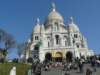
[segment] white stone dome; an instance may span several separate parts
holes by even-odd
[[[37,19],[37,23],[33,30],[34,33],[40,33],[40,28],[41,28],[40,24],[39,19]]]
[[[73,17],[70,18],[70,23],[68,25],[69,30],[74,31],[79,31],[79,27],[73,22]]]
[[[62,21],[63,23],[63,18],[61,14],[56,11],[56,8],[54,2],[52,5],[52,10],[49,14],[46,19],[46,21],[57,20]]]
[[[63,21],[63,17],[56,11],[51,11],[48,16],[47,19],[48,20],[58,20]]]
[[[69,24],[69,29],[73,30],[74,31],[79,31],[79,29],[77,25],[75,24]]]
[[[33,30],[35,34],[36,33],[39,33],[40,31],[40,25],[36,25]]]

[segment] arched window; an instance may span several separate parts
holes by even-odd
[[[48,40],[48,47],[50,47],[50,42]]]
[[[50,46],[50,37],[48,35],[47,39],[48,41],[47,44],[49,48]]]
[[[64,46],[67,46],[68,44],[67,40],[67,36],[64,36]]]
[[[79,48],[79,44],[77,44],[77,48]]]
[[[55,31],[58,31],[59,29],[58,23],[56,21],[55,23]]]
[[[60,44],[60,40],[59,35],[57,35],[55,36],[56,40],[56,43],[57,45]]]
[[[78,35],[76,34],[74,34],[74,38],[78,38]]]
[[[65,46],[67,46],[67,40],[65,40]]]

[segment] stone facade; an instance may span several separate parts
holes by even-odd
[[[74,58],[75,57],[79,57],[80,59],[80,56],[84,56],[85,57],[93,55],[93,51],[91,51],[89,50],[86,38],[83,36],[79,29],[78,25],[74,22],[73,17],[70,17],[68,24],[64,24],[64,20],[62,16],[59,12],[56,11],[55,4],[52,4],[52,10],[47,17],[44,23],[45,24],[40,24],[39,18],[38,20],[37,18],[37,22],[34,28],[33,29],[32,34],[28,41],[28,50],[26,52],[26,58],[31,57],[32,57],[35,55],[31,52],[34,52],[35,48],[34,48],[36,44],[41,42],[42,43],[38,46],[40,47],[39,50],[38,55],[41,62],[45,60],[46,56],[46,54],[51,54],[51,57],[54,58],[59,57],[66,58],[66,54],[69,52],[71,52]],[[23,54],[22,56],[24,56]]]

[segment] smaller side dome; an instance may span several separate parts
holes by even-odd
[[[39,18],[37,18],[36,26],[34,27],[33,32],[36,33],[40,33],[40,27],[41,29],[40,22]]]
[[[70,17],[70,21],[68,25],[68,29],[71,31],[76,32],[76,31],[80,31],[78,26],[74,23],[73,18],[74,17]]]

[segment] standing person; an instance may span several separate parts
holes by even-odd
[[[48,65],[45,65],[45,71],[48,71],[49,68]]]
[[[82,73],[83,71],[83,63],[80,59],[79,62],[79,64],[78,62],[80,72]]]
[[[41,75],[41,66],[42,65],[38,64],[35,71],[35,75]]]
[[[32,70],[33,69],[29,68],[27,74],[28,75],[33,75]]]
[[[86,75],[92,75],[92,71],[88,68],[86,70]]]
[[[10,74],[11,75],[16,75],[16,67],[15,66],[11,69]]]
[[[96,56],[92,57],[91,64],[92,67],[94,72],[96,72],[96,57],[94,57]]]
[[[32,63],[32,69],[33,73],[35,73],[36,67],[36,63]]]
[[[70,75],[70,65],[67,63],[65,66],[65,74],[63,75]]]
[[[70,72],[69,71],[65,71],[65,74],[63,75],[70,75]]]

